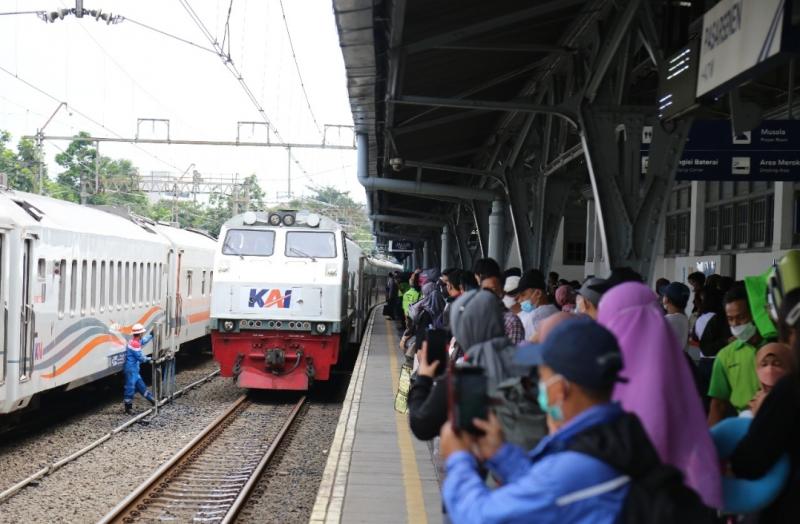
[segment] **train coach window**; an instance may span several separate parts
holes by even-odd
[[[226,255],[245,256],[272,256],[274,249],[275,232],[266,230],[242,229],[232,229],[227,232],[222,249],[222,253]]]
[[[206,292],[206,271],[202,271],[201,286],[201,296],[204,296]]]
[[[106,299],[106,261],[101,261],[100,274],[100,292],[99,309],[100,313],[103,313],[105,309]]]
[[[58,314],[59,318],[63,318],[65,309],[66,295],[66,272],[67,268],[66,261],[67,260],[61,259],[58,265],[59,286],[58,305]]]
[[[87,261],[83,259],[81,267],[81,296],[80,315],[86,315],[87,297],[88,273],[88,268]]]
[[[74,316],[76,309],[77,304],[78,270],[78,264],[76,260],[73,260],[71,265],[70,280],[70,315]]]
[[[330,232],[313,232],[291,231],[287,232],[285,254],[287,257],[300,258],[335,258],[337,255],[336,242],[336,238],[334,234]]]
[[[97,285],[98,281],[97,268],[97,262],[92,260],[91,269],[91,288],[90,307],[90,311],[93,315],[95,313],[97,301]]]
[[[46,266],[46,262],[44,258],[40,258],[38,261],[38,272],[37,270],[39,280],[45,280]]]
[[[187,270],[187,297],[191,297],[192,295],[192,280],[193,272],[189,270]]]
[[[130,302],[130,289],[131,283],[130,266],[130,262],[125,262],[125,279],[124,277],[125,285],[125,294],[123,302],[126,308]]]

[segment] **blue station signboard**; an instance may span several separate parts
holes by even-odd
[[[800,180],[800,120],[783,120],[765,121],[757,128],[737,135],[733,134],[730,120],[696,120],[690,131],[676,174],[677,180],[714,180],[763,181]],[[649,144],[642,140],[642,165],[643,173],[647,166]]]

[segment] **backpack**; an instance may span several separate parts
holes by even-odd
[[[626,412],[613,422],[596,426],[578,434],[568,444],[567,449],[587,454],[604,462],[630,478],[628,494],[617,522],[621,524],[712,524],[716,522],[714,510],[704,505],[698,494],[684,484],[682,472],[673,466],[662,463],[637,417]]]
[[[537,399],[531,396],[528,389],[525,385],[523,377],[514,377],[501,382],[490,396],[490,402],[493,410],[501,424],[505,440],[520,447],[526,451],[533,449],[548,432],[546,421],[546,416],[539,406]]]

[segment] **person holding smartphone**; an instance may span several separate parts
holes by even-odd
[[[626,473],[588,454],[568,450],[569,443],[584,432],[605,430],[626,437],[608,442],[614,451],[635,463],[656,455],[636,415],[625,414],[617,403],[611,403],[611,396],[623,365],[619,347],[613,333],[586,317],[567,320],[556,326],[542,343],[522,345],[516,359],[520,364],[539,366],[539,403],[550,419],[555,431],[530,452],[504,442],[500,423],[492,413],[487,420],[476,419],[472,423],[485,434],[477,437],[465,431],[457,433],[449,422],[441,429],[441,455],[446,461],[446,477],[441,490],[451,521],[462,523],[508,522],[579,522],[608,523],[617,522],[629,489]],[[479,459],[503,484],[492,491],[486,486],[478,468]]]

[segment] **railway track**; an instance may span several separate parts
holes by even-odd
[[[307,397],[302,398],[292,406],[266,406],[251,402],[244,394],[222,414],[101,520],[101,523],[170,521],[177,522],[232,522],[248,498],[252,489],[299,413]],[[274,437],[276,416],[284,421]]]

